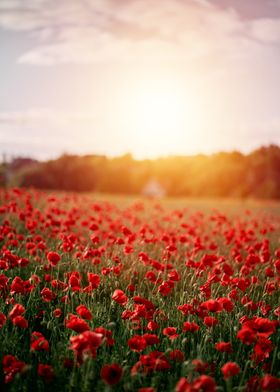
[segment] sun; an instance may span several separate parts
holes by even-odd
[[[184,89],[177,83],[173,81],[161,80],[152,80],[149,82],[143,82],[130,87],[126,92],[120,115],[122,118],[123,126],[130,143],[132,152],[137,156],[142,157],[152,157],[172,154],[174,150],[174,146],[178,146],[178,142],[184,139],[184,135],[191,128],[192,114],[192,106]]]

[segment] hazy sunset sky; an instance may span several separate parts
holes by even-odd
[[[64,152],[118,155],[129,152],[138,158],[176,154],[181,155],[237,149],[246,152],[265,144],[280,143],[280,0],[0,0],[0,153],[11,155],[29,155],[44,159],[55,157]]]

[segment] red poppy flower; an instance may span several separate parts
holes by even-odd
[[[122,290],[118,289],[116,289],[113,294],[112,297],[113,300],[120,304],[124,306],[128,301],[128,298]]]
[[[128,340],[128,345],[132,351],[139,352],[143,351],[147,346],[147,344],[146,340],[143,336],[137,335],[134,336]]]
[[[77,358],[78,364],[82,364],[86,355],[90,355],[93,358],[95,358],[98,347],[101,346],[102,342],[103,335],[95,332],[89,331],[85,331],[78,335],[79,336],[74,336],[70,338],[71,346],[71,348],[74,352]]]
[[[260,389],[260,380],[259,376],[255,375],[255,376],[250,377],[246,385],[246,392],[258,392]]]
[[[92,318],[92,314],[88,308],[84,305],[80,305],[76,307],[76,310],[79,315],[84,319],[87,320],[91,320]]]
[[[169,354],[170,359],[174,361],[181,362],[183,362],[185,358],[185,357],[184,353],[180,350],[178,349],[174,349],[176,350],[171,351]]]
[[[143,337],[146,341],[147,345],[154,345],[160,343],[160,340],[156,334],[149,334],[147,333],[143,335]]]
[[[168,327],[163,329],[163,335],[164,335],[170,338],[171,339],[175,339],[180,335],[176,333],[177,328],[175,327]]]
[[[159,351],[153,351],[149,353],[150,354],[140,356],[140,362],[144,369],[144,373],[149,373],[155,371],[164,371],[170,369],[171,367],[169,363],[167,358],[163,352]]]
[[[19,360],[15,357],[11,355],[5,355],[2,362],[4,374],[5,374],[5,380],[4,378],[5,383],[10,383],[18,373],[23,373],[26,369],[27,368],[25,362]]]
[[[88,324],[82,319],[74,315],[70,314],[68,320],[65,320],[66,329],[67,328],[74,330],[76,332],[81,333],[90,329]]]
[[[44,302],[48,302],[53,301],[51,300],[55,297],[54,293],[48,288],[46,287],[42,289],[40,295],[41,293],[41,296]]]
[[[16,317],[17,316],[22,316],[25,311],[25,309],[23,305],[19,304],[15,304],[13,308],[9,313],[9,318],[12,319]]]
[[[109,385],[113,385],[117,384],[120,380],[122,376],[122,368],[117,364],[112,364],[108,365],[104,365],[101,370],[100,375],[103,381]]]
[[[81,278],[79,273],[76,272],[78,271],[73,271],[75,272],[72,272],[69,278],[69,286],[71,287],[72,291],[80,291],[81,287],[80,282]]]
[[[47,254],[47,258],[49,262],[52,266],[56,266],[59,262],[61,259],[60,255],[56,252],[52,251]]]
[[[112,338],[112,331],[104,328],[102,327],[99,327],[95,328],[94,332],[100,334],[104,337],[106,341],[106,345],[109,346],[113,346],[115,344],[115,340],[113,339]]]
[[[38,371],[38,376],[42,378],[45,382],[50,382],[53,380],[54,376],[54,371],[51,365],[45,364],[40,364],[42,363],[38,364],[38,368],[37,373]]]
[[[252,358],[257,364],[263,361],[269,357],[270,353],[273,349],[274,347],[273,343],[267,338],[260,336],[262,337],[259,337],[256,344],[254,348],[254,353],[252,354]]]
[[[218,319],[214,317],[208,316],[203,318],[205,319],[203,320],[205,325],[208,327],[212,327],[218,324]]]
[[[59,318],[62,314],[62,310],[60,308],[56,308],[53,312],[53,315],[57,318]]]
[[[24,329],[28,328],[28,321],[22,316],[17,316],[12,319],[12,323],[22,329]]]
[[[188,380],[184,377],[181,377],[179,381],[177,383],[175,388],[175,392],[191,392],[191,385]]]
[[[6,322],[6,317],[1,311],[0,313],[0,328],[2,328]]]
[[[203,374],[209,369],[209,365],[208,363],[203,361],[199,359],[194,359],[193,361],[192,359],[192,364],[194,367],[196,372],[201,373],[199,374]]]
[[[232,353],[233,349],[232,351],[232,346],[230,342],[219,342],[215,344],[215,347],[217,351],[221,352]]]
[[[279,391],[280,389],[280,378],[275,377],[269,374],[265,374],[265,376],[261,379],[260,384],[262,392],[263,391]]]
[[[149,321],[147,325],[147,329],[151,331],[154,331],[159,328],[158,322],[157,324],[156,322],[151,320],[152,321]]]
[[[192,385],[193,391],[208,392],[215,392],[216,390],[216,384],[215,380],[211,377],[207,375],[201,375],[194,381]]]
[[[272,321],[266,318],[258,317],[254,319],[254,329],[259,333],[257,334],[261,335],[265,337],[268,337],[276,331],[276,326],[278,326],[278,322]]]
[[[200,328],[200,326],[194,322],[184,322],[183,327],[184,328],[182,328],[184,332],[195,332],[199,330]]]
[[[168,276],[169,280],[176,282],[180,281],[181,278],[177,270],[174,270],[170,272],[169,271]]]
[[[168,296],[170,294],[172,287],[170,284],[171,283],[166,282],[162,282],[158,289],[158,292],[163,296]]]
[[[100,284],[100,282],[101,280],[99,275],[89,272],[87,275],[88,279],[88,281],[92,287],[92,288],[97,289]]]
[[[231,299],[224,297],[220,298],[219,297],[218,301],[222,306],[223,309],[227,312],[232,312],[234,308],[234,305],[232,301],[231,300]]]
[[[256,332],[250,328],[245,325],[243,326],[242,326],[241,330],[239,330],[237,334],[237,338],[241,340],[243,343],[244,344],[249,345],[253,344],[256,340],[257,339]]]
[[[231,377],[240,373],[240,368],[238,364],[234,362],[227,362],[221,369],[221,371],[225,380]]]
[[[204,302],[201,306],[206,308],[209,312],[220,312],[222,310],[222,306],[220,302],[216,300],[211,299],[209,300]]]

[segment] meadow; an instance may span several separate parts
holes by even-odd
[[[1,391],[132,391],[145,392],[280,391],[279,321],[280,317],[280,203],[259,201],[172,199],[154,200],[86,194],[47,192],[14,188],[0,190],[0,374]]]

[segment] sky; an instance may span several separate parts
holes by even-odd
[[[169,155],[187,155],[238,150],[246,153],[262,145],[280,144],[280,0],[0,0],[0,154],[8,157],[31,156],[40,159],[51,159],[63,153],[119,155],[130,152],[137,158],[150,158]]]

